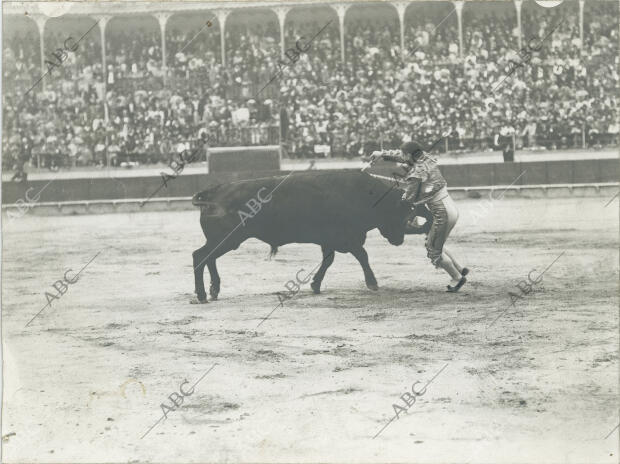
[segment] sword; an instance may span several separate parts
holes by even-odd
[[[369,162],[368,162],[362,167],[361,172],[364,172],[375,164],[376,161],[372,160]]]
[[[377,157],[373,159],[373,158],[362,167],[361,172],[364,172],[371,167],[378,161],[380,157],[378,155]],[[381,151],[383,151],[382,149]]]

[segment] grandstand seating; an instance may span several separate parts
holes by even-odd
[[[37,25],[29,18],[13,18],[5,26],[3,80],[3,167],[9,170],[26,163],[60,169],[78,165],[117,165],[127,160],[145,164],[166,161],[206,132],[213,135],[214,146],[235,146],[284,144],[284,157],[315,157],[315,145],[328,145],[332,157],[357,157],[381,146],[392,149],[411,136],[427,142],[435,140],[446,130],[452,134],[433,148],[440,152],[497,149],[509,142],[520,148],[581,148],[618,145],[618,1],[585,1],[583,40],[581,44],[577,2],[541,12],[531,0],[524,2],[522,13],[523,45],[537,42],[557,24],[561,24],[522,67],[506,78],[507,65],[519,50],[515,5],[510,2],[467,2],[463,11],[463,50],[459,50],[458,24],[454,15],[437,27],[455,6],[447,2],[422,2],[410,5],[405,15],[405,46],[411,53],[400,53],[399,21],[394,8],[385,4],[355,4],[345,14],[344,64],[341,60],[340,32],[336,15],[328,6],[316,7],[317,14],[304,14],[304,8],[290,10],[285,25],[285,47],[293,46],[300,37],[310,38],[331,18],[332,22],[295,64],[291,62],[273,82],[261,90],[279,71],[281,55],[278,19],[272,10],[235,11],[226,21],[226,63],[221,60],[220,24],[205,12],[173,14],[166,27],[166,65],[163,69],[161,30],[155,17],[112,17],[105,33],[105,73],[103,68],[101,38],[96,28],[80,41],[79,48],[30,91],[42,74]],[[93,24],[92,17],[50,19],[44,33],[45,60],[71,35],[74,39]],[[494,85],[505,78],[496,91]]]

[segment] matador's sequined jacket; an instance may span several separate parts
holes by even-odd
[[[403,195],[403,200],[414,205],[425,203],[431,200],[445,188],[447,184],[437,165],[437,160],[426,154],[414,162],[403,154],[400,150],[387,150],[382,153],[381,157],[386,160],[403,163],[409,166],[407,173],[404,177],[406,182],[405,191]]]

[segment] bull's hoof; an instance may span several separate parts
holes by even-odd
[[[190,301],[190,304],[204,304],[208,303],[206,296],[202,297],[202,298],[198,296],[194,296]]]
[[[375,281],[375,283],[366,283],[368,289],[375,291],[378,291],[379,289],[378,285]]]
[[[320,283],[314,282],[311,283],[311,287],[312,289],[314,294],[320,294]]]
[[[217,300],[219,293],[219,288],[215,288],[212,284],[212,286],[210,286],[210,293],[209,291],[212,300]]]

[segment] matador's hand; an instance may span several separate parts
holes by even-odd
[[[370,156],[371,163],[372,162],[374,162],[382,156],[383,152],[381,151],[373,151]]]

